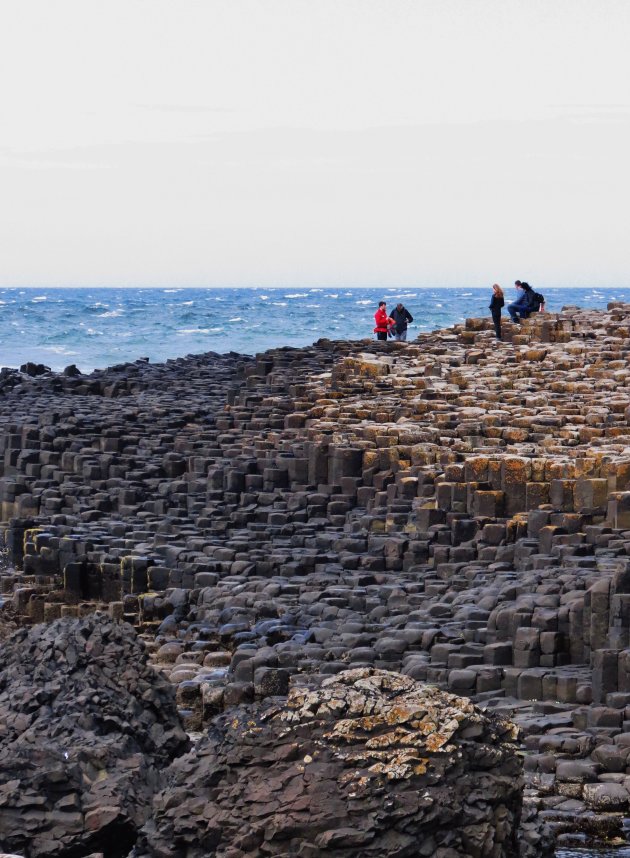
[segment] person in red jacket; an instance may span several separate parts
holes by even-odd
[[[378,309],[374,315],[376,325],[374,329],[378,340],[387,340],[389,329],[395,324],[393,319],[388,316],[386,309],[386,302],[380,301],[378,305]]]

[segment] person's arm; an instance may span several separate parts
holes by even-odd
[[[409,324],[413,322],[413,317],[408,310],[405,309],[406,318]]]

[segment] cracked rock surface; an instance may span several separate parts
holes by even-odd
[[[361,667],[291,690],[286,701],[237,708],[216,719],[210,732],[191,753],[172,764],[167,788],[157,795],[138,855],[194,858],[209,855],[239,858],[268,855],[335,856],[468,856],[494,858],[516,854],[516,835],[521,803],[521,763],[514,749],[515,727],[505,720],[481,714],[470,702],[395,673]]]

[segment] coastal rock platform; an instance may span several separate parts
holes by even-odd
[[[541,824],[549,824],[565,844],[585,834],[609,839],[620,836],[630,800],[630,438],[630,306],[611,304],[605,312],[567,308],[560,314],[538,314],[518,327],[505,323],[505,341],[496,343],[489,320],[477,319],[403,343],[320,341],[308,349],[274,349],[258,356],[205,354],[154,366],[143,360],[82,376],[72,369],[57,375],[36,364],[0,372],[0,496],[7,564],[0,581],[8,620],[17,625],[34,625],[102,610],[136,625],[156,668],[174,687],[180,715],[189,731],[207,731],[233,707],[257,707],[298,690],[303,676],[335,677],[350,669],[389,670],[467,698],[521,727],[526,787],[519,849],[543,856]]]

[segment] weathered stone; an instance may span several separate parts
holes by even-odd
[[[348,856],[412,853],[420,842],[432,842],[432,853],[468,856],[509,855],[515,851],[515,827],[520,799],[520,765],[510,744],[515,734],[508,723],[480,715],[470,703],[395,674],[365,669],[344,672],[316,687],[298,686],[291,690],[287,701],[230,713],[216,722],[217,735],[172,766],[169,790],[156,797],[153,820],[146,826],[142,855],[176,856],[185,848],[188,855],[227,854],[230,849],[248,849],[251,854],[301,854],[307,845],[310,855],[342,854]],[[470,763],[478,772],[464,774]]]

